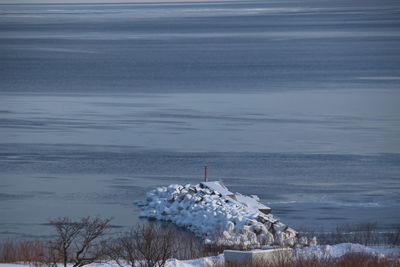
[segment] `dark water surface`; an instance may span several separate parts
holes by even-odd
[[[230,92],[234,91],[247,92],[251,90],[272,91],[312,89],[365,88],[379,89],[386,88],[398,88],[400,76],[399,64],[400,54],[400,5],[397,0],[328,1],[312,0],[278,1],[250,1],[203,3],[122,4],[0,5],[0,19],[1,67],[2,87],[3,91],[20,92],[32,91],[39,92],[127,92]]]
[[[295,227],[302,227],[331,229],[337,224],[377,221],[383,229],[391,229],[400,219],[399,211],[400,204],[398,175],[400,171],[400,156],[396,154],[386,154],[369,156],[353,155],[306,154],[286,153],[201,153],[154,151],[143,151],[133,147],[69,145],[17,144],[2,144],[0,154],[1,182],[0,207],[2,215],[1,220],[1,236],[16,236],[47,235],[49,229],[44,224],[49,217],[68,215],[74,217],[100,214],[104,216],[113,216],[115,225],[127,226],[136,223],[138,208],[132,205],[132,200],[143,199],[145,192],[159,185],[195,183],[201,181],[202,167],[206,162],[210,169],[210,177],[220,179],[233,190],[247,194],[257,194],[285,222]]]
[[[138,209],[131,201],[143,198],[146,191],[158,186],[173,183],[196,183],[201,180],[203,164],[209,164],[211,178],[221,180],[234,191],[259,195],[283,221],[295,227],[306,226],[329,229],[338,224],[377,221],[383,229],[390,229],[400,221],[400,5],[397,1],[260,1],[110,4],[62,4],[0,5],[0,238],[13,237],[45,236],[49,234],[47,218],[65,215],[75,217],[100,214],[105,217],[113,216],[115,225],[128,226],[137,222]]]

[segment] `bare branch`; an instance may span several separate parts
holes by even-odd
[[[72,221],[69,217],[64,217],[50,220],[50,224],[54,226],[58,236],[54,246],[62,256],[64,267],[66,267],[68,262],[74,263],[73,267],[80,267],[97,261],[103,258],[106,254],[106,241],[103,240],[107,230],[110,228],[110,223],[111,219],[103,219],[98,217],[92,218],[88,216],[83,218],[79,221]]]

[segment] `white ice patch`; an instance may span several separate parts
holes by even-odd
[[[230,192],[224,185],[219,182],[206,182],[195,185],[171,185],[167,187],[159,187],[147,193],[145,202],[141,203],[142,209],[140,216],[163,221],[169,221],[181,227],[183,227],[193,232],[198,236],[204,239],[206,244],[216,244],[247,249],[251,248],[255,248],[265,245],[293,246],[298,243],[297,236],[297,232],[283,224],[270,213],[271,209],[259,202],[257,196],[247,196],[237,193]]]

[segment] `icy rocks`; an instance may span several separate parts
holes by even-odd
[[[317,245],[317,241],[316,237],[313,237],[310,242],[309,245],[312,246],[316,246]]]
[[[265,206],[259,202],[259,198],[255,196],[248,197],[237,193],[235,194],[229,191],[225,186],[218,182],[208,182],[195,185],[171,185],[167,187],[159,187],[147,193],[145,202],[141,204],[142,208],[141,217],[172,222],[193,232],[198,236],[204,239],[205,244],[215,244],[246,249],[257,248],[263,245],[293,246],[299,243],[297,237],[297,232],[283,224],[271,214],[266,214],[266,211],[270,212],[270,208]],[[306,243],[305,240],[301,240],[302,244]]]

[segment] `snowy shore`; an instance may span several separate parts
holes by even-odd
[[[324,259],[329,258],[334,259],[339,258],[348,253],[359,253],[366,255],[376,256],[382,258],[389,257],[396,258],[400,258],[400,247],[376,246],[364,246],[359,244],[347,243],[343,243],[341,244],[333,245],[313,246],[294,249],[294,257],[301,257],[305,258],[310,257],[315,257],[319,259]],[[224,254],[219,254],[221,255],[188,260],[182,260],[172,259],[168,260],[166,267],[208,267],[224,265],[225,261]],[[117,263],[111,262],[98,263],[87,265],[89,267],[118,267]],[[30,264],[18,263],[0,263],[0,267],[22,267],[31,266]]]

